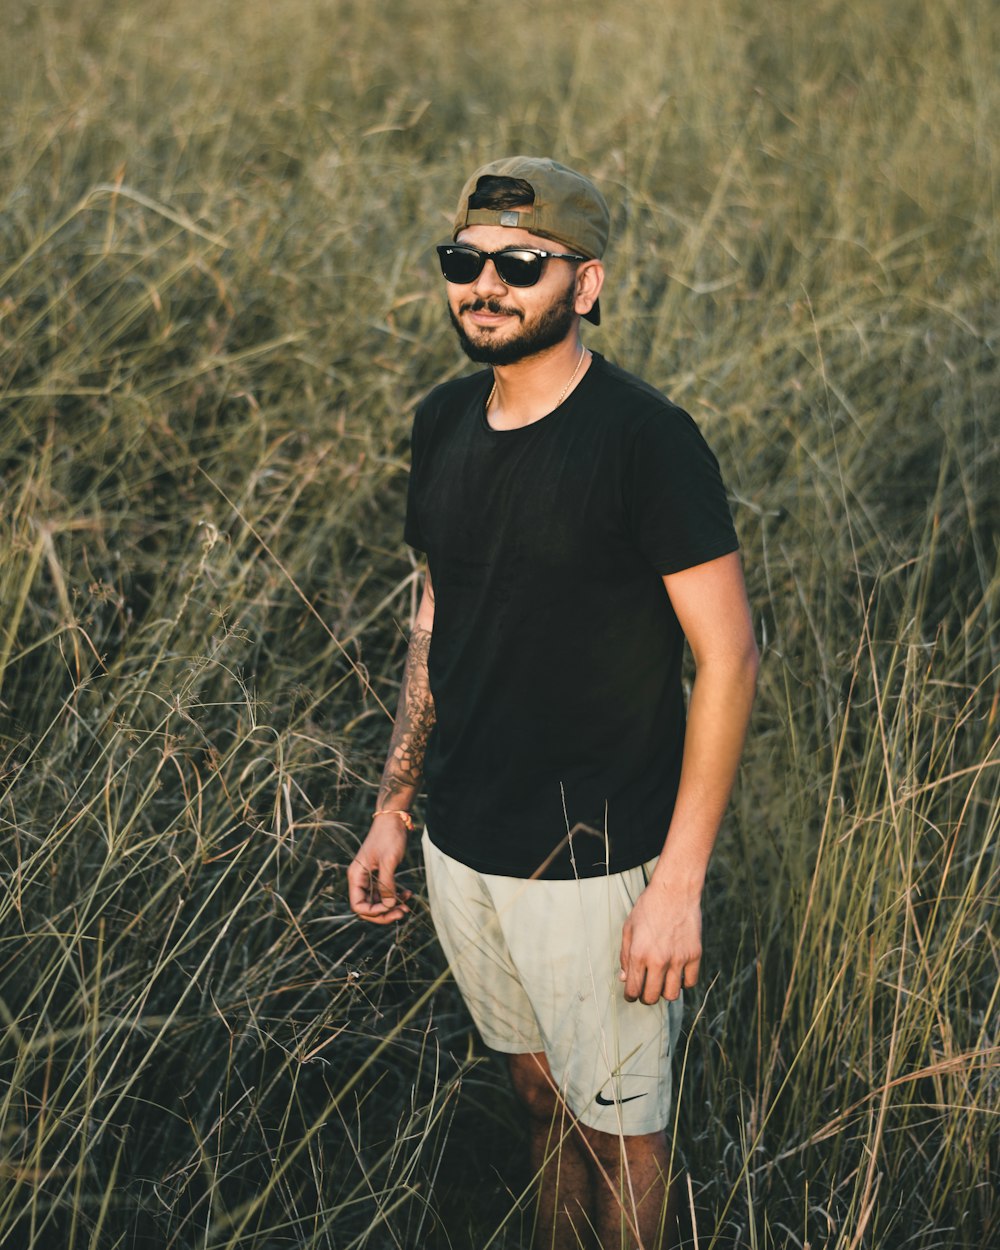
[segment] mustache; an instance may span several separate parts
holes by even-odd
[[[463,303],[460,307],[460,313],[487,311],[492,314],[514,316],[524,319],[521,310],[503,305],[501,301],[494,299],[486,299],[476,298]]]

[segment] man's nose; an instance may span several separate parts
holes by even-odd
[[[483,268],[474,283],[473,289],[482,298],[507,292],[507,287],[500,277],[492,259],[486,259]]]

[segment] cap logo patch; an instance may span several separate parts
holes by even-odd
[[[505,210],[500,212],[499,217],[499,225],[507,227],[517,227],[519,222],[519,212],[512,210]]]

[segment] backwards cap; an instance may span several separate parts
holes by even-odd
[[[468,179],[462,191],[453,222],[453,240],[466,227],[479,224],[519,228],[563,244],[573,251],[590,258],[601,258],[607,245],[610,221],[608,206],[602,194],[588,178],[548,158],[515,156],[501,159],[482,166]],[[535,192],[532,205],[516,209],[469,208],[469,200],[478,188],[480,180],[486,176],[516,178],[526,181]],[[601,317],[597,304],[586,317],[597,323]]]

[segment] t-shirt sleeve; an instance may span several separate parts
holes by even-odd
[[[404,539],[409,546],[420,552],[426,552],[426,544],[421,527],[416,500],[417,492],[416,486],[418,479],[420,464],[422,409],[418,407],[411,430],[410,447],[410,470],[408,482],[407,503],[404,527]]]
[[[633,538],[642,554],[661,575],[674,573],[737,550],[738,544],[717,460],[690,415],[670,403],[650,414],[636,432],[631,449],[630,490],[626,502]]]

